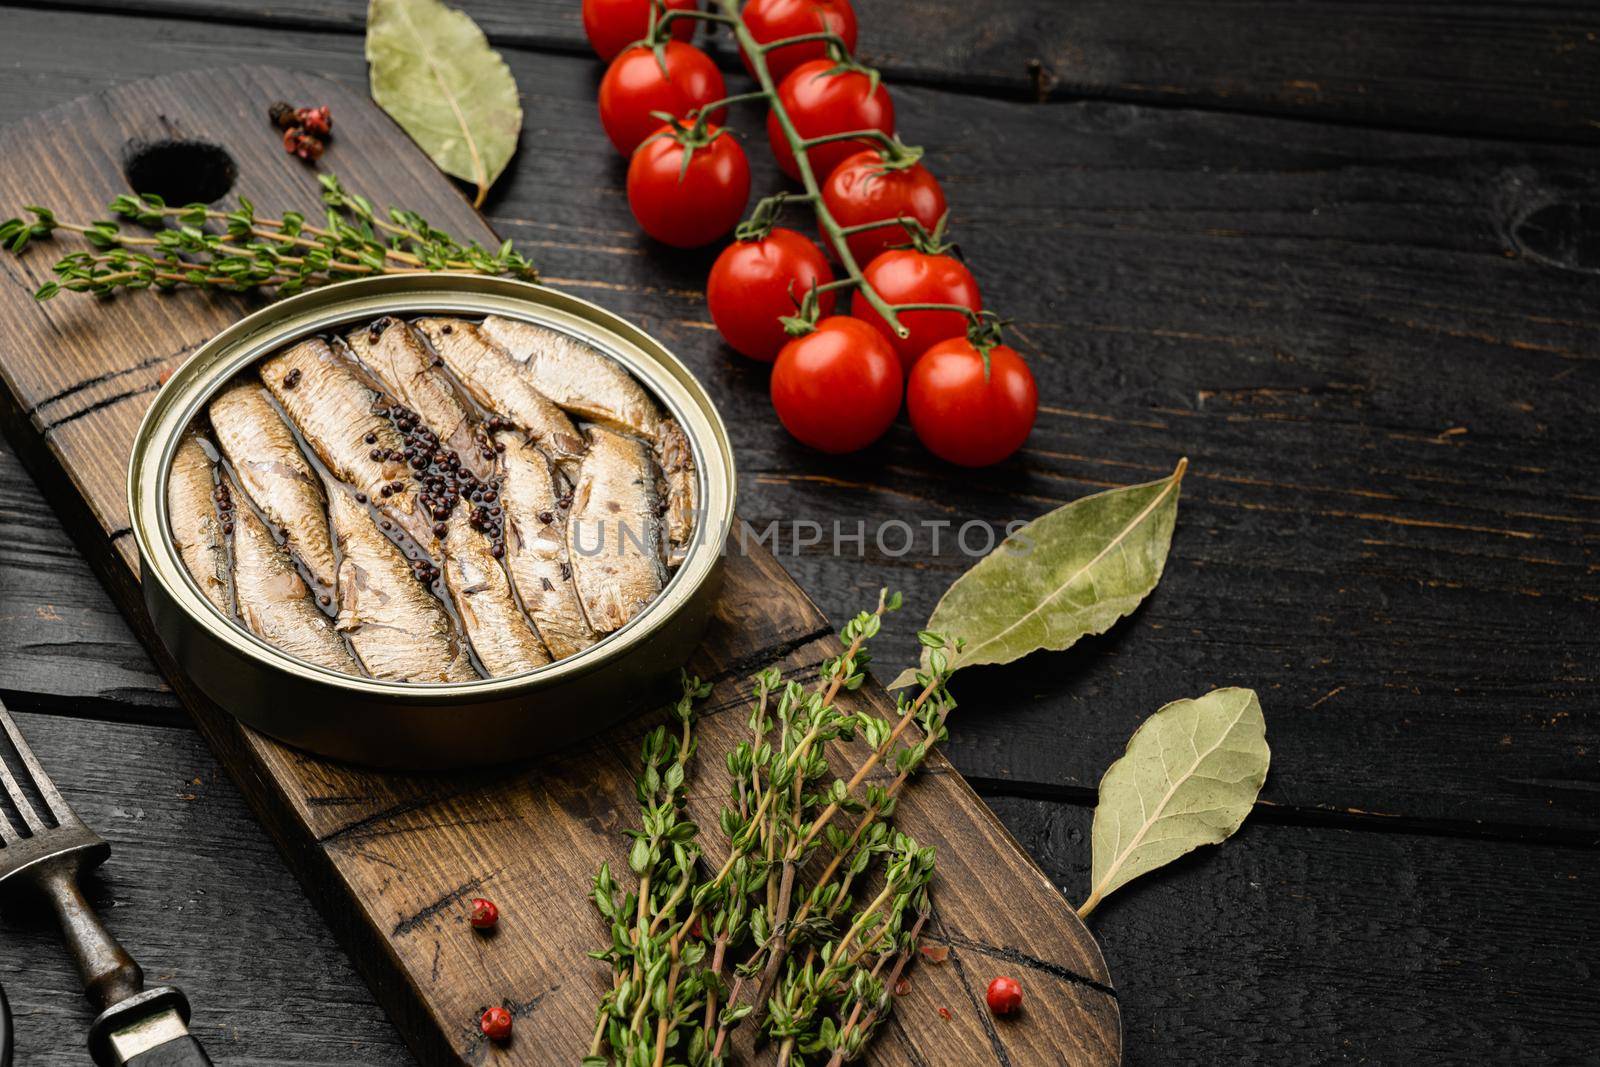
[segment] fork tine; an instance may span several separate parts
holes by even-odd
[[[34,786],[59,824],[76,818],[25,741],[8,711],[0,703],[0,723],[32,780]],[[46,829],[42,819],[22,792],[1,760],[0,775],[4,778],[6,787],[17,807],[33,832],[38,833]]]
[[[12,820],[0,806],[0,847],[16,843],[21,839],[21,831],[13,825]],[[6,792],[15,799],[16,793],[4,763],[0,760],[0,775],[4,775]],[[16,805],[21,809],[22,805]]]
[[[23,793],[5,763],[0,760],[0,781],[29,829],[34,833],[41,833],[45,828],[27,797]],[[0,818],[0,826],[9,825],[9,819]]]

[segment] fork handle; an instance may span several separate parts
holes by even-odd
[[[188,1033],[189,1005],[182,991],[168,986],[145,990],[142,969],[101,923],[79,889],[76,865],[59,865],[41,875],[40,887],[52,903],[88,995],[100,1013],[91,1028],[89,1045],[94,1062],[109,1067],[210,1067],[211,1062],[198,1041]]]
[[[141,1054],[127,1061],[123,1067],[212,1067],[212,1062],[198,1041],[190,1034]]]
[[[62,866],[43,877],[41,887],[52,904],[80,974],[86,992],[98,1010],[103,1010],[143,990],[143,973],[140,967],[103,925],[84,897],[77,881],[75,870]]]
[[[190,1009],[186,996],[176,987],[161,986],[149,989],[113,1006],[96,1018],[90,1028],[89,1047],[92,1059],[100,1067],[210,1067],[211,1063],[199,1041],[188,1032]]]
[[[143,970],[105,928],[85,899],[78,885],[75,868],[62,866],[46,874],[41,887],[51,902],[78,968],[86,992],[98,1010],[103,1010],[143,991]]]

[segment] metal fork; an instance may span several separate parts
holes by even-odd
[[[0,704],[0,855],[0,892],[31,890],[47,899],[54,909],[80,973],[88,997],[100,1013],[90,1028],[89,1051],[100,1067],[204,1067],[211,1062],[196,1039],[188,1033],[189,1005],[183,992],[171,986],[145,988],[141,968],[102,925],[78,887],[78,875],[105,862],[111,847],[73,813],[22,737],[6,709]],[[44,806],[40,810],[22,787],[25,780]],[[8,812],[3,797],[9,797],[13,810]],[[21,782],[12,768],[20,768]]]

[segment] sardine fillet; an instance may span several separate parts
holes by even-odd
[[[586,420],[642,437],[652,444],[665,477],[668,502],[668,533],[674,562],[681,562],[693,533],[697,481],[689,442],[678,422],[664,415],[640,383],[615,361],[575,339],[547,328],[518,320],[489,316],[483,321],[479,334],[503,349],[540,393]]]
[[[623,626],[659,594],[665,582],[659,498],[654,467],[648,447],[639,440],[596,427],[589,430],[589,448],[579,472],[566,533],[575,584],[587,618],[595,630],[606,634]]]
[[[419,334],[399,318],[390,318],[349,334],[345,339],[365,365],[397,400],[416,413],[425,425],[435,433],[443,446],[454,451],[465,466],[477,477],[487,477],[492,471],[492,462],[483,456],[484,442],[474,434],[472,420],[446,376],[433,365],[434,353],[428,350]]]
[[[311,338],[265,360],[260,367],[261,378],[333,476],[364,493],[381,506],[428,552],[437,547],[429,516],[422,514],[408,466],[403,461],[373,457],[373,451],[398,454],[404,449],[400,433],[386,418],[373,413],[373,406],[383,399],[359,377],[354,367],[320,338]],[[384,499],[381,492],[384,485],[401,482],[401,490]]]
[[[507,419],[529,434],[563,472],[574,478],[586,442],[565,412],[535,387],[506,349],[487,339],[475,324],[461,319],[425,318],[414,323],[476,404]]]
[[[447,527],[443,571],[446,583],[478,658],[491,676],[505,676],[523,673],[550,662],[550,656],[515,600],[506,572],[492,553],[488,537],[472,526],[467,508],[458,507],[452,514]]]
[[[537,390],[559,406],[587,420],[653,440],[658,437],[660,417],[656,404],[643,388],[620,364],[580,341],[550,329],[524,321],[488,315],[481,324],[482,335],[504,348]]]
[[[309,591],[285,549],[278,545],[265,525],[248,506],[240,505],[235,509],[234,564],[240,614],[246,626],[259,637],[288,654],[337,671],[358,676],[362,671],[330,619],[314,605]]]
[[[665,480],[667,501],[667,533],[671,547],[670,562],[676,566],[686,557],[694,532],[697,506],[697,482],[691,445],[681,426],[673,418],[663,418],[656,453]]]
[[[413,578],[403,553],[377,529],[366,510],[337,487],[329,487],[330,508],[337,544],[342,556],[339,571],[339,612],[335,627],[347,635],[364,669],[373,677],[389,680],[427,682],[467,681],[477,676],[442,604]]]
[[[274,409],[260,383],[246,378],[227,387],[210,402],[209,416],[221,450],[231,463],[236,480],[272,524],[281,529],[290,551],[300,560],[320,590],[331,594],[336,584],[336,567],[323,494],[317,475],[301,452],[291,430]]]
[[[597,636],[585,617],[573,581],[565,536],[566,512],[559,505],[559,494],[547,456],[518,434],[503,432],[495,434],[496,443],[504,445],[501,498],[504,513],[507,565],[522,604],[555,659],[565,658],[595,643]]]
[[[216,510],[214,465],[199,437],[187,432],[181,440],[173,461],[168,480],[168,507],[174,542],[183,563],[207,599],[230,618],[234,615],[232,586],[225,534]]]
[[[504,569],[492,554],[489,539],[471,524],[472,505],[463,500],[452,511],[440,547],[440,560],[447,592],[481,665],[493,676],[519,674],[549,662],[549,656],[517,604]],[[423,426],[460,457],[465,465],[481,478],[493,477],[495,463],[485,460],[484,453],[494,457],[493,449],[434,362],[420,334],[402,321],[391,317],[350,335],[348,340],[369,370],[378,376],[382,385],[419,416]]]

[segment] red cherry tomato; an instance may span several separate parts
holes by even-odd
[[[627,194],[630,207],[642,230],[659,241],[682,248],[698,247],[722,237],[739,223],[750,191],[750,173],[745,153],[736,138],[714,126],[706,127],[708,142],[694,147],[686,169],[683,155],[691,149],[682,140],[695,138],[693,131],[674,134],[672,127],[661,126],[660,135],[651,137],[634,153],[627,174]]]
[[[822,193],[824,203],[840,226],[846,227],[904,216],[915,219],[931,231],[946,212],[946,201],[938,182],[919,162],[903,169],[885,171],[880,153],[876,149],[853,154],[837,166],[824,183]],[[910,238],[903,226],[892,222],[847,237],[847,244],[858,264],[866,264],[890,246],[907,243]]]
[[[1020,356],[1007,345],[994,345],[989,352],[990,370],[986,381],[982,356],[965,336],[940,342],[925,352],[913,367],[907,386],[908,412],[917,437],[934,455],[961,466],[980,467],[1000,462],[1021,447],[1032,428],[1037,408],[1037,392],[1033,377]]]
[[[610,61],[628,45],[644,38],[649,30],[651,0],[582,0],[582,20],[585,33],[593,49],[602,60]],[[675,39],[685,42],[691,41],[698,20],[680,17],[672,22],[670,32]],[[693,10],[697,7],[697,0],[664,0],[668,9]]]
[[[601,122],[614,147],[626,157],[663,123],[651,112],[663,112],[685,118],[690,111],[727,95],[721,72],[705,53],[691,45],[668,40],[663,51],[667,72],[665,76],[653,50],[643,46],[629,48],[616,57],[602,79],[598,97]],[[723,110],[719,109],[710,120],[721,121]]]
[[[876,129],[892,135],[895,127],[894,108],[888,91],[880,82],[874,90],[868,75],[849,70],[832,73],[838,64],[827,58],[805,62],[788,75],[778,88],[779,99],[799,135],[806,139],[854,130]],[[872,145],[865,140],[826,142],[807,151],[811,168],[818,181],[823,181],[841,161]],[[774,111],[769,113],[767,123],[769,141],[781,171],[797,181],[801,178],[794,154]]]
[[[956,304],[978,311],[983,308],[978,283],[965,265],[948,254],[930,254],[911,248],[887,250],[875,258],[862,270],[866,282],[889,304]],[[900,338],[868,302],[857,295],[851,314],[877,328],[897,353],[907,374],[921,355],[935,343],[954,337],[965,337],[969,318],[957,311],[909,311],[897,313],[900,323],[911,331],[908,337]]]
[[[902,392],[902,376],[894,353],[875,330],[858,320],[843,316],[832,316],[821,320],[814,331],[792,340],[780,351],[771,376],[771,397],[776,412],[784,427],[801,442],[828,453],[848,453],[868,446],[888,429],[899,409]]]
[[[1001,976],[995,978],[989,985],[986,995],[987,1004],[992,1013],[999,1016],[1008,1015],[1014,1012],[1020,1007],[1022,1000],[1022,992],[1020,984],[1013,978]]]
[[[857,20],[849,0],[751,0],[745,5],[741,17],[756,41],[763,44],[784,38],[822,32],[834,32],[843,40],[847,51],[854,53],[857,37]],[[789,73],[807,60],[826,57],[826,42],[819,40],[785,46],[766,54],[766,62],[775,84],[780,84]],[[754,74],[748,59],[741,53],[747,72]]]
[[[824,255],[809,238],[791,229],[775,228],[764,238],[730,244],[713,264],[707,284],[707,298],[712,319],[728,344],[744,356],[770,363],[790,339],[778,318],[794,314],[798,302],[812,287],[830,283],[834,277]],[[835,302],[834,292],[819,293],[821,315],[831,315]]]

